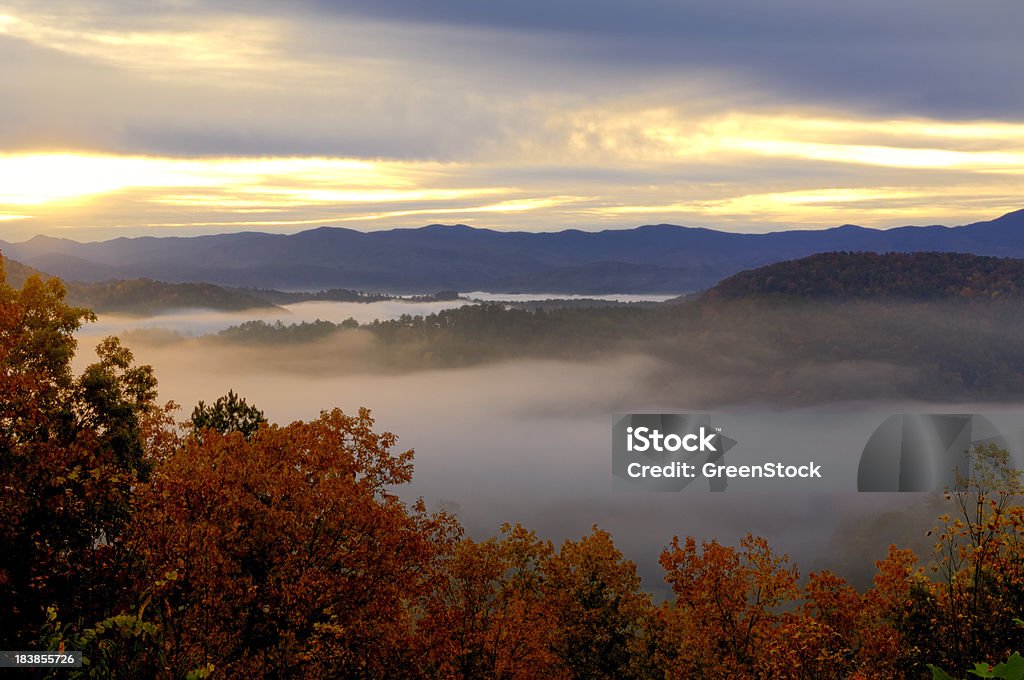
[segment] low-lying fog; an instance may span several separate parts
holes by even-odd
[[[156,329],[170,331],[187,336],[210,334],[252,320],[290,324],[320,320],[338,323],[352,317],[361,324],[377,320],[395,319],[404,314],[417,315],[429,315],[445,309],[460,307],[468,303],[464,300],[425,302],[412,302],[404,300],[387,300],[367,303],[353,302],[311,301],[284,305],[277,309],[272,308],[234,312],[224,312],[209,310],[181,310],[145,317],[111,314],[102,314],[97,323],[89,325],[89,333],[103,336],[141,329]]]
[[[587,299],[620,302],[659,302],[677,298],[681,294],[629,294],[595,295],[554,293],[494,293],[478,291],[461,294],[470,300],[478,300],[486,302],[495,301],[522,302],[541,301],[550,299],[575,300],[582,300]]]
[[[225,312],[210,310],[178,310],[147,317],[112,314],[103,314],[91,327],[91,332],[101,335],[119,334],[127,331],[141,329],[155,329],[171,331],[188,337],[214,333],[250,320],[260,320],[272,323],[278,321],[289,324],[320,320],[339,323],[352,317],[361,324],[379,320],[396,319],[404,314],[417,315],[429,315],[446,309],[461,307],[471,300],[486,302],[499,301],[520,302],[541,301],[557,297],[561,299],[592,299],[623,302],[656,302],[671,299],[676,295],[600,295],[594,296],[557,294],[502,294],[477,291],[463,294],[464,299],[426,302],[415,302],[399,299],[365,303],[356,302],[312,301],[283,305],[276,309],[249,310],[236,312]]]
[[[665,380],[663,366],[650,357],[630,356],[587,362],[524,360],[460,369],[387,374],[331,370],[332,365],[344,362],[344,347],[315,352],[303,345],[241,348],[194,338],[148,342],[145,334],[129,334],[127,341],[139,362],[152,364],[160,382],[160,399],[179,402],[183,420],[198,400],[213,401],[231,388],[264,410],[269,420],[282,423],[317,417],[320,410],[337,406],[350,413],[362,405],[371,408],[379,428],[397,432],[402,447],[416,450],[414,482],[401,493],[409,499],[422,495],[431,506],[455,509],[471,536],[493,536],[502,522],[520,522],[555,542],[584,535],[594,523],[610,531],[619,547],[638,564],[648,590],[664,593],[657,556],[674,535],[692,535],[733,543],[748,532],[766,536],[777,550],[791,554],[803,571],[830,567],[862,586],[869,584],[874,561],[883,557],[890,541],[924,552],[929,544],[925,536],[943,501],[923,494],[737,494],[613,492],[610,471],[610,432],[613,413],[683,412],[707,409],[706,395],[723,393],[700,381]],[[104,334],[155,325],[191,333],[216,330],[245,320],[238,315],[203,313],[174,315],[142,320],[104,318],[82,331],[78,369],[92,359],[91,349]],[[307,303],[289,306],[295,315],[284,320],[385,316],[439,309],[442,305],[399,303],[350,304]],[[922,411],[921,405],[871,405],[870,410]],[[718,410],[728,410],[729,402],[722,401]]]

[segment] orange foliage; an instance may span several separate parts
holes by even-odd
[[[154,604],[167,641],[170,669],[175,673],[210,664],[229,675],[282,673],[300,667],[305,677],[367,676],[380,678],[408,665],[414,626],[412,606],[429,592],[433,562],[451,549],[456,527],[446,516],[428,514],[420,503],[410,509],[388,489],[410,480],[412,451],[393,455],[394,435],[374,433],[369,412],[364,409],[354,418],[334,409],[313,422],[261,428],[248,442],[239,432],[223,435],[211,430],[185,440],[162,464],[140,496],[131,544],[152,577],[169,581]]]
[[[695,539],[688,537],[682,546],[675,537],[670,547],[662,553],[661,562],[676,599],[674,605],[663,609],[669,628],[669,676],[679,678],[698,677],[706,674],[714,676],[755,677],[768,673],[763,664],[777,644],[777,625],[781,619],[780,606],[798,596],[797,572],[786,556],[777,557],[763,538],[747,535],[741,542],[739,549],[722,545],[716,541],[704,542],[699,551]]]
[[[468,539],[461,542],[452,558],[445,564],[427,604],[423,630],[430,657],[433,676],[445,678],[541,678],[565,677],[551,649],[553,607],[548,600],[542,570],[552,553],[552,546],[520,526],[505,525],[502,538],[478,542]]]
[[[131,353],[112,338],[99,345],[100,362],[88,367],[82,377],[72,375],[70,363],[77,345],[73,333],[93,315],[88,311],[67,306],[62,282],[30,277],[19,292],[5,285],[0,262],[0,648],[25,649],[36,638],[48,604],[59,602],[69,620],[90,620],[105,614],[116,595],[120,568],[118,550],[120,536],[129,518],[132,485],[143,470],[141,421],[153,407],[155,381],[148,367],[133,367]]]

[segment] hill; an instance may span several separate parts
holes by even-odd
[[[52,278],[52,276],[16,261],[11,259],[3,258],[2,264],[7,283],[15,289],[20,289],[29,277],[35,275],[39,276],[44,279]]]
[[[110,312],[146,315],[174,309],[209,309],[221,311],[237,311],[277,307],[261,298],[244,292],[231,290],[208,283],[168,283],[145,278],[126,280],[114,280],[97,283],[67,282],[68,300],[74,305],[86,307],[98,312]]]
[[[953,298],[981,299],[1020,298],[1024,295],[1024,260],[957,253],[897,253],[833,252],[815,255],[793,261],[782,262],[739,273],[722,281],[704,295],[708,299],[717,300],[768,296],[775,297],[840,300],[863,299],[894,299],[923,300]]]
[[[145,278],[126,280],[112,280],[95,283],[72,281],[65,281],[68,303],[77,306],[86,307],[98,312],[115,312],[133,314],[151,314],[174,309],[199,308],[223,311],[239,311],[263,308],[271,308],[276,306],[262,297],[242,291],[230,290],[212,284],[202,283],[168,283]],[[54,276],[14,260],[3,258],[2,262],[7,281],[13,288],[20,289],[30,276],[37,275],[46,280]]]
[[[418,294],[442,289],[571,293],[622,292],[686,292],[707,287],[745,269],[830,251],[887,252],[961,252],[1001,257],[1024,257],[1024,210],[991,220],[957,227],[911,226],[880,230],[848,225],[816,231],[784,231],[765,234],[733,233],[664,224],[596,232],[570,230],[548,233],[502,232],[459,225],[368,232],[326,227],[288,235],[251,232],[194,237],[141,237],[86,243],[40,236],[18,244],[0,244],[4,252],[27,264],[72,280],[96,281],[148,277],[171,282],[207,281],[218,285],[292,290],[342,288]]]
[[[238,311],[273,308],[283,305],[309,301],[328,301],[368,303],[397,299],[390,295],[342,289],[300,292],[288,292],[271,289],[243,289],[227,288],[207,283],[169,283],[146,278],[133,279],[115,279],[97,282],[65,281],[68,303],[98,311],[144,315],[177,309],[208,309],[220,311]],[[34,274],[48,280],[52,275],[10,259],[2,259],[8,283],[16,289],[21,288],[28,277]],[[401,299],[411,302],[431,302],[457,300],[459,296],[457,292],[448,290]]]

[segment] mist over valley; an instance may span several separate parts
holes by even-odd
[[[307,420],[335,405],[350,413],[369,406],[381,428],[398,433],[401,447],[416,449],[415,476],[401,496],[410,501],[422,495],[430,506],[455,510],[471,535],[486,538],[504,521],[521,522],[556,542],[585,534],[594,523],[612,532],[623,551],[640,566],[646,588],[664,593],[655,558],[673,535],[690,535],[734,542],[749,532],[765,536],[806,570],[828,568],[867,588],[874,564],[894,541],[926,554],[940,497],[915,494],[668,494],[612,492],[608,456],[612,413],[883,411],[893,413],[1015,411],[1024,398],[1017,339],[1024,330],[1024,310],[998,267],[985,280],[962,273],[975,285],[966,298],[963,287],[912,286],[897,274],[936,264],[926,258],[875,261],[866,256],[863,263],[896,267],[896,274],[879,268],[892,291],[844,299],[833,290],[822,299],[829,277],[799,278],[819,260],[767,268],[761,279],[780,289],[760,290],[756,275],[739,277],[691,299],[580,308],[573,299],[545,308],[521,296],[509,305],[492,302],[301,302],[263,313],[181,312],[146,318],[103,315],[79,335],[84,351],[108,333],[117,333],[160,378],[160,398],[178,402],[182,419],[200,399],[208,402],[232,389],[260,407],[272,422]],[[1005,300],[993,299],[989,287],[1005,291]],[[82,351],[76,362],[85,366],[91,353]]]

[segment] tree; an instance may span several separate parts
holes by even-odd
[[[556,614],[545,584],[545,566],[551,558],[553,546],[522,526],[502,526],[502,537],[479,542],[468,539],[461,541],[450,558],[439,564],[440,570],[425,604],[425,614],[420,627],[428,653],[430,677],[458,679],[487,678],[514,679],[567,677],[551,647]]]
[[[947,668],[966,669],[978,659],[1004,658],[1024,645],[1024,637],[1008,612],[1024,611],[1024,509],[1019,504],[1024,487],[1020,472],[1012,463],[1007,450],[994,444],[985,444],[971,450],[971,471],[958,476],[958,487],[945,493],[955,512],[939,517],[940,526],[933,531],[936,538],[933,571],[939,578],[930,602],[936,616],[937,628],[920,643],[928,658]]]
[[[415,668],[413,604],[426,596],[435,562],[449,550],[458,527],[446,516],[427,513],[421,502],[409,507],[389,490],[411,480],[413,452],[393,453],[395,435],[375,432],[369,411],[363,409],[354,417],[333,409],[312,422],[260,428],[247,440],[242,433],[205,430],[202,438],[187,437],[153,473],[150,483],[139,491],[139,510],[130,544],[145,563],[146,583],[168,580],[150,604],[166,640],[168,665],[173,676],[212,664],[220,674],[284,677],[409,677]]]
[[[554,650],[572,678],[636,678],[654,676],[649,650],[654,614],[650,596],[641,590],[636,568],[613,544],[610,534],[594,526],[591,533],[577,542],[566,541],[544,566],[545,584],[554,617],[550,624],[553,628]]]
[[[236,431],[241,433],[248,441],[261,425],[265,425],[267,421],[262,411],[253,405],[249,405],[244,398],[240,398],[230,389],[228,394],[219,398],[211,405],[206,405],[204,401],[199,401],[192,414],[191,421],[194,433],[199,437],[204,429],[211,429],[223,434]]]
[[[1018,652],[1014,652],[1006,661],[993,665],[986,662],[976,662],[974,668],[967,671],[971,676],[986,678],[998,678],[1004,680],[1024,680],[1024,657]],[[932,676],[932,680],[955,680],[940,668],[932,664],[927,664]],[[1024,628],[1024,620],[1018,619],[1013,620],[1019,626]]]
[[[798,607],[783,613],[771,646],[762,650],[762,661],[767,677],[819,679],[851,678],[861,665],[860,653],[863,647],[861,632],[863,607],[862,597],[840,577],[826,571],[809,575],[801,593],[803,601]]]
[[[703,543],[699,550],[695,538],[688,537],[682,545],[677,537],[662,554],[660,560],[676,598],[674,606],[661,610],[666,620],[665,664],[671,677],[775,677],[765,665],[773,649],[778,647],[778,625],[781,620],[780,607],[797,598],[797,567],[788,563],[788,556],[775,556],[765,539],[748,534],[741,540],[739,549],[713,541]]]
[[[155,381],[149,366],[134,366],[132,354],[111,337],[97,347],[99,362],[88,367],[79,379],[72,374],[71,361],[77,345],[74,334],[83,323],[95,319],[91,312],[65,304],[65,290],[60,280],[29,277],[20,291],[6,285],[0,260],[0,533],[0,644],[5,649],[32,648],[50,605],[59,602],[65,621],[93,621],[106,615],[118,578],[117,557],[121,535],[131,516],[133,485],[148,472],[142,456],[146,420],[154,409]]]

